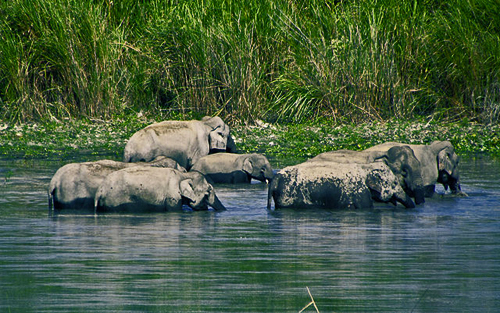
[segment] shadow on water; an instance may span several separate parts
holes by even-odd
[[[500,162],[484,156],[468,156],[461,163],[462,188],[471,196],[464,198],[439,195],[413,210],[379,204],[373,209],[353,211],[327,210],[295,210],[267,211],[267,190],[265,184],[216,186],[218,196],[229,210],[222,212],[171,212],[166,214],[100,215],[64,214],[48,217],[46,190],[51,177],[60,166],[74,160],[0,160],[0,311],[45,311],[196,312],[297,312],[311,301],[305,287],[309,288],[321,312],[395,312],[432,312],[497,311],[500,306],[498,291],[500,284]]]

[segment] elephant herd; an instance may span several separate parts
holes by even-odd
[[[207,210],[209,206],[216,210],[225,210],[215,191],[214,185],[221,183],[249,183],[253,179],[268,183],[268,209],[273,209],[319,207],[349,209],[372,207],[374,202],[400,203],[407,208],[413,208],[434,194],[436,184],[440,183],[454,194],[464,195],[460,188],[458,167],[459,159],[449,141],[436,141],[429,145],[409,145],[391,142],[381,144],[362,151],[340,150],[323,153],[302,163],[284,168],[275,173],[266,157],[260,154],[236,154],[236,146],[228,126],[218,117],[206,117],[199,121],[166,121],[150,125],[136,132],[127,143],[124,150],[124,162],[108,160],[67,164],[58,169],[51,180],[48,191],[50,211],[59,212],[70,210],[100,212],[161,212],[182,209],[185,204],[195,210]]]

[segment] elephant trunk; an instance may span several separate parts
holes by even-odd
[[[414,196],[415,202],[417,205],[420,204],[425,203],[425,190],[422,186],[422,188],[418,188],[414,190]]]
[[[449,189],[447,188],[449,187],[452,193],[453,194],[462,195],[466,195],[465,193],[461,191],[461,187],[458,179],[451,177],[447,177],[447,179],[443,181],[443,179],[441,182],[444,186],[445,190]]]
[[[223,205],[215,193],[216,192],[212,189],[210,192],[208,199],[208,203],[214,210],[218,211],[222,211],[226,210],[225,206]]]
[[[405,193],[404,196],[395,196],[395,200],[400,203],[404,205],[406,209],[407,208],[415,208],[415,204],[411,198],[410,196]]]
[[[275,189],[277,185],[277,179],[275,176],[268,185],[268,193],[267,206],[267,210],[271,210],[273,198],[273,194]]]
[[[404,175],[403,176],[404,184],[403,188],[409,195],[415,199],[415,204],[420,204],[425,203],[425,190],[422,176],[421,171],[420,163],[415,159],[415,163],[410,165],[403,165],[402,167]]]
[[[237,153],[237,147],[235,143],[233,138],[232,137],[230,133],[227,139],[226,152],[229,153]]]
[[[263,173],[264,181],[268,184],[273,180],[274,176],[274,174],[272,170],[267,170],[265,171],[267,172]]]

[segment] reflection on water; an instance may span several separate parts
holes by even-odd
[[[413,211],[380,204],[373,210],[347,211],[307,211],[287,210],[267,212],[267,187],[261,183],[248,186],[217,186],[217,194],[228,210],[224,212],[173,212],[165,214],[123,215],[114,214],[94,216],[78,215],[48,216],[46,189],[53,174],[65,161],[0,161],[0,312],[110,311],[131,312],[299,312],[310,300],[306,289],[308,285],[321,312],[358,312],[362,311],[397,312],[491,312],[499,310],[500,266],[500,163],[487,157],[470,158],[461,162],[462,185],[469,198],[435,197]]]

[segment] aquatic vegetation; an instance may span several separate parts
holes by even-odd
[[[358,124],[336,124],[329,122],[317,122],[293,124],[271,124],[258,121],[253,127],[237,124],[232,126],[231,131],[240,153],[262,153],[276,162],[292,162],[306,159],[327,151],[342,149],[360,150],[387,141],[395,141],[414,144],[428,144],[435,140],[450,140],[459,154],[472,153],[486,153],[500,156],[500,125],[486,126],[469,122],[446,124],[421,120],[416,122],[400,121],[378,122]],[[43,123],[16,124],[0,124],[0,156],[28,158],[63,157],[79,153],[115,155],[117,160],[121,160],[126,142],[136,131],[156,121],[143,115],[132,115],[108,121],[95,120],[91,121],[73,120]]]

